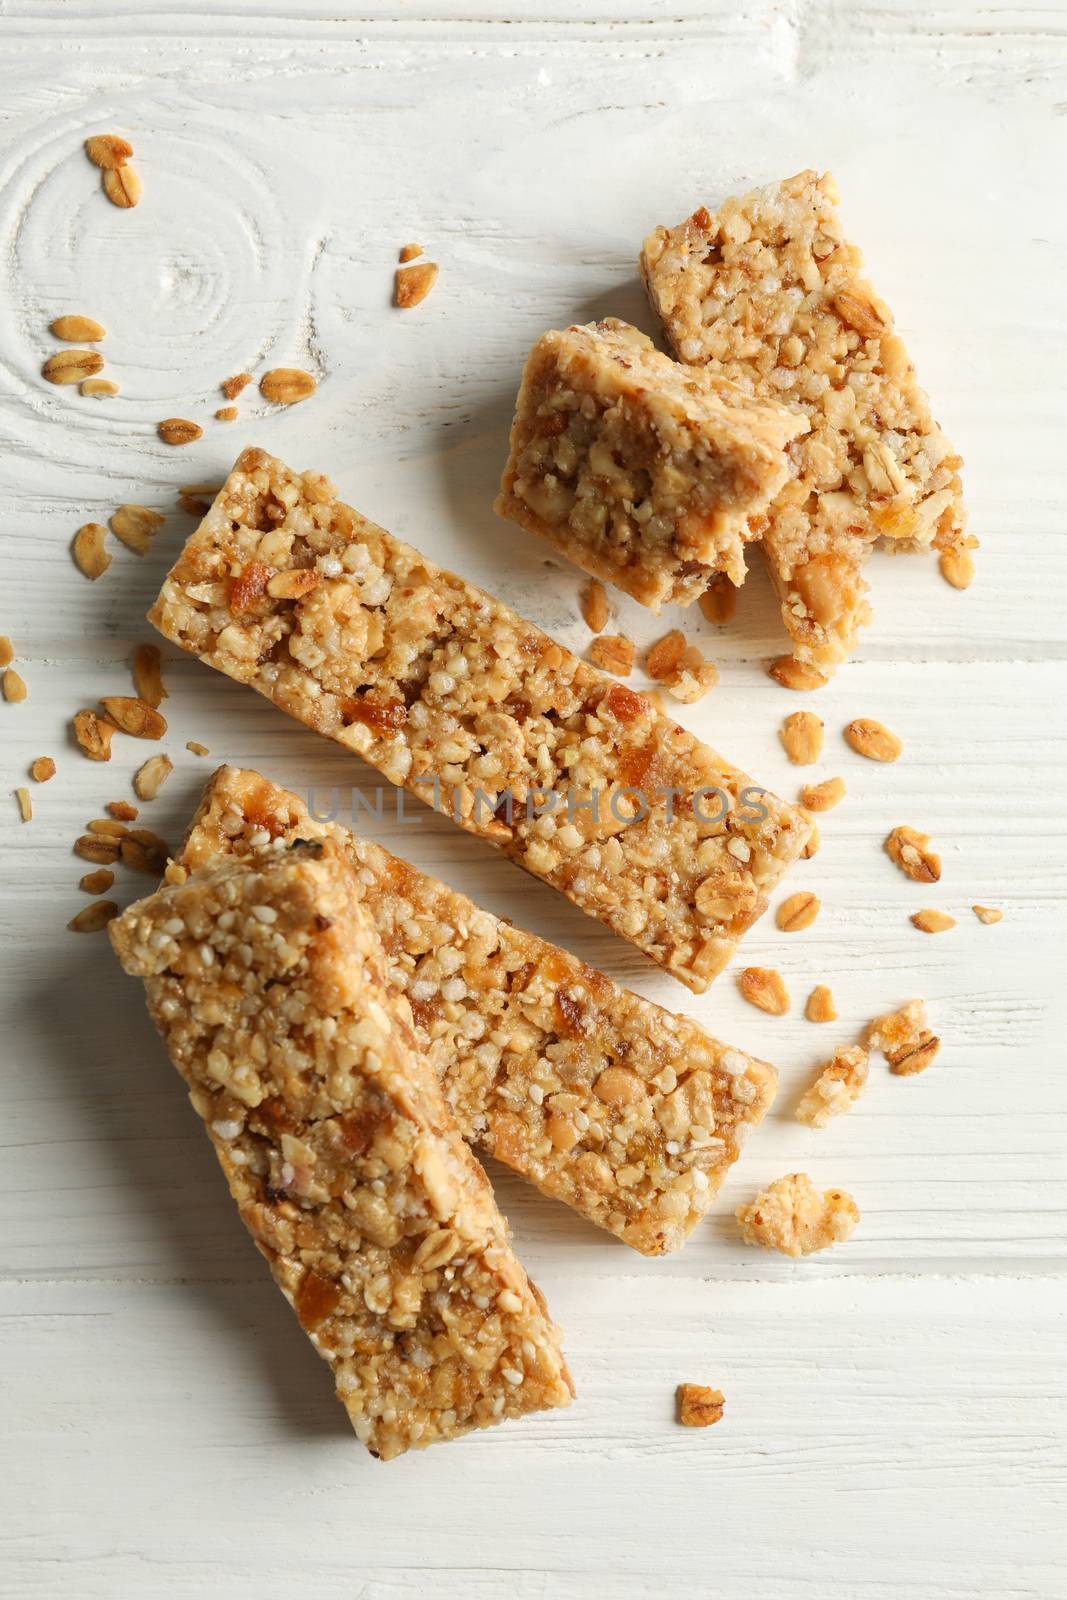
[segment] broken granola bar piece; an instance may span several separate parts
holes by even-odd
[[[149,618],[165,636],[353,752],[554,887],[700,993],[716,977],[811,833],[811,820],[765,791],[625,685],[595,670],[496,599],[435,565],[337,500],[331,482],[317,473],[297,474],[258,449],[246,451],[167,579]]]
[[[940,1039],[928,1028],[925,1001],[916,998],[897,1011],[885,1014],[872,1022],[867,1029],[867,1045],[882,1052],[894,1075],[911,1075],[923,1071],[933,1062],[940,1048]]]
[[[676,1395],[679,1424],[689,1427],[709,1427],[721,1420],[724,1410],[725,1397],[720,1390],[707,1386],[684,1382],[677,1387]]]
[[[110,931],[123,967],[145,980],[149,1010],[204,1122],[244,1222],[315,1347],[329,1365],[358,1438],[382,1460],[509,1418],[568,1404],[573,1393],[554,1324],[516,1257],[486,1176],[470,1154],[442,1098],[438,1078],[416,1046],[407,1004],[389,988],[382,947],[363,903],[358,880],[338,848],[328,842],[300,842],[261,864],[225,859],[129,908]]]
[[[714,215],[702,207],[675,229],[657,228],[645,241],[640,263],[651,301],[679,358],[734,381],[761,398],[792,405],[808,419],[811,430],[791,448],[798,469],[770,507],[761,536],[796,659],[829,671],[851,652],[859,627],[871,620],[861,568],[879,539],[897,550],[961,551],[968,547],[959,470],[962,464],[934,419],[888,309],[861,274],[861,254],[842,232],[832,177],[807,171],[724,203]]]
[[[390,984],[410,1001],[417,1039],[440,1077],[446,1098],[465,1137],[551,1196],[646,1255],[658,1255],[679,1247],[709,1210],[724,1178],[774,1097],[777,1078],[773,1067],[713,1038],[688,1017],[672,1014],[622,988],[557,946],[494,916],[445,884],[334,821],[315,820],[301,799],[252,772],[222,766],[208,783],[179,857],[181,870],[195,870],[216,856],[269,857],[299,838],[333,841],[351,864],[386,954]]]
[[[773,1249],[794,1257],[810,1254],[847,1239],[860,1220],[860,1213],[852,1197],[844,1191],[835,1189],[819,1192],[806,1173],[794,1173],[776,1180],[750,1203],[737,1207],[736,1216],[745,1243]]]
[[[867,1082],[868,1072],[868,1051],[860,1046],[840,1048],[831,1059],[822,1065],[797,1106],[795,1115],[797,1120],[811,1127],[823,1128],[831,1119],[847,1112],[855,1102]]]
[[[804,417],[770,401],[756,402],[740,388],[705,371],[683,366],[656,350],[648,336],[615,318],[542,335],[527,358],[511,431],[510,452],[495,510],[542,538],[585,571],[614,584],[657,613],[664,602],[692,603],[721,571],[737,586],[745,577],[744,543],[755,535],[748,519],[763,510],[785,483],[791,470],[785,447],[807,426]]]

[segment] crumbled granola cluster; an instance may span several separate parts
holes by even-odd
[[[967,553],[959,469],[962,463],[936,423],[888,309],[861,274],[861,254],[842,234],[832,177],[809,171],[726,202],[714,215],[703,208],[674,229],[657,228],[645,241],[640,263],[652,303],[679,358],[737,382],[757,397],[791,405],[807,418],[811,430],[791,448],[798,467],[771,507],[760,532],[796,658],[829,669],[848,654],[870,613],[861,567],[879,538],[899,549]]]
[[[491,915],[443,883],[333,822],[315,822],[300,799],[251,772],[223,767],[211,778],[178,860],[193,870],[220,855],[278,854],[297,838],[332,840],[356,870],[364,901],[386,952],[389,981],[410,1003],[417,1038],[441,1077],[445,1095],[464,1135],[555,1198],[646,1254],[677,1249],[706,1212],[748,1134],[774,1097],[776,1075],[771,1067],[709,1036],[692,1021],[646,1002],[559,948]]]
[[[923,1071],[933,1062],[940,1048],[940,1040],[928,1026],[925,1001],[916,998],[897,1011],[885,1014],[871,1023],[867,1031],[867,1045],[882,1052],[895,1075],[911,1075]]]
[[[131,907],[112,925],[111,936],[125,969],[145,979],[149,1008],[205,1124],[243,1219],[315,1347],[329,1365],[358,1438],[383,1459],[524,1413],[568,1404],[573,1393],[555,1327],[514,1253],[489,1185],[446,1108],[436,1076],[418,1050],[404,1006],[389,991],[380,943],[362,904],[356,876],[332,843],[299,842],[266,863],[225,860]]]
[[[810,1254],[848,1239],[861,1218],[854,1199],[844,1191],[835,1189],[820,1192],[806,1173],[794,1173],[776,1180],[750,1203],[737,1208],[736,1217],[745,1243],[777,1250],[794,1257]]]
[[[822,1065],[796,1108],[796,1119],[811,1127],[822,1128],[833,1118],[846,1113],[855,1102],[867,1082],[869,1057],[867,1050],[860,1046],[840,1048],[831,1059]]]
[[[765,908],[768,892],[805,847],[811,822],[769,794],[630,689],[598,672],[489,595],[433,564],[337,500],[330,480],[312,472],[298,475],[258,449],[245,451],[200,529],[190,538],[152,610],[151,619],[167,638],[266,696],[304,723],[364,757],[392,782],[402,784],[505,852],[701,993],[723,968],[743,933]]]

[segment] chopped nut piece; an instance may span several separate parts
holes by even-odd
[[[98,167],[105,170],[115,170],[121,168],[133,155],[132,145],[126,140],[114,134],[102,134],[87,138],[83,144],[90,160]]]
[[[589,658],[594,665],[619,677],[628,677],[632,671],[634,660],[634,643],[624,635],[601,635],[591,642],[588,653]]]
[[[76,840],[73,846],[74,853],[84,859],[97,864],[111,865],[118,859],[121,842],[119,838],[92,833],[87,833]]]
[[[427,296],[436,282],[439,271],[438,264],[431,262],[421,262],[417,265],[398,268],[395,274],[395,305],[400,308],[409,308],[420,304]]]
[[[8,667],[0,680],[0,689],[5,700],[10,703],[20,703],[26,700],[28,693],[27,685],[21,675],[12,667]]]
[[[895,762],[904,750],[902,741],[880,722],[870,719],[855,719],[845,727],[844,736],[848,744],[857,754],[878,762]]]
[[[132,737],[159,740],[167,731],[167,722],[160,712],[138,697],[122,696],[101,696],[101,704],[118,729]]]
[[[897,1075],[911,1075],[923,1071],[932,1063],[940,1047],[940,1039],[928,1028],[925,1004],[920,998],[909,1002],[898,1011],[885,1014],[872,1022],[868,1027],[866,1041],[869,1047],[880,1050],[889,1063],[891,1072]]]
[[[187,741],[186,746],[187,750],[197,756],[206,757],[210,752],[208,747],[196,741]]]
[[[86,316],[72,314],[58,317],[50,325],[50,330],[54,336],[61,340],[77,343],[89,343],[103,339],[106,331],[100,323]]]
[[[975,575],[975,562],[969,548],[949,547],[941,552],[939,558],[939,567],[941,574],[950,585],[958,590],[965,590],[970,586]]]
[[[399,252],[399,259],[401,263],[407,263],[419,257],[423,252],[423,248],[419,243],[412,242],[402,246]]]
[[[7,636],[0,636],[0,669],[10,665],[14,658],[14,649],[11,639]]]
[[[159,754],[148,759],[134,775],[133,786],[137,797],[147,802],[155,799],[160,789],[173,769],[173,763],[166,754]]]
[[[14,792],[19,808],[21,819],[24,823],[32,820],[33,813],[32,800],[29,790],[24,787],[17,787]]]
[[[699,599],[699,607],[706,620],[712,624],[725,625],[732,620],[736,612],[737,588],[725,573],[716,573]]]
[[[222,391],[227,399],[232,400],[237,399],[252,380],[252,375],[247,372],[241,372],[224,380],[221,386]]]
[[[692,1427],[709,1427],[721,1420],[724,1410],[724,1395],[717,1389],[691,1383],[684,1383],[677,1386],[678,1421],[681,1425]]]
[[[827,676],[812,665],[800,662],[796,658],[787,655],[778,658],[767,667],[768,675],[784,687],[796,691],[811,691],[823,686],[828,682]]]
[[[119,908],[115,902],[108,900],[100,900],[86,907],[74,916],[67,925],[69,930],[81,933],[88,933],[100,931],[113,919],[118,915]]]
[[[30,769],[30,776],[36,782],[42,783],[48,781],[55,775],[56,767],[54,760],[46,755],[35,759],[32,763]]]
[[[104,366],[104,358],[98,351],[78,349],[61,350],[49,358],[42,367],[42,376],[51,383],[58,385],[75,384],[100,372]]]
[[[151,538],[164,524],[165,516],[144,506],[136,504],[128,504],[119,507],[109,520],[110,529],[122,543],[138,555],[144,555],[149,548]]]
[[[103,893],[112,886],[115,880],[115,874],[107,867],[101,867],[96,870],[81,877],[78,884],[79,888],[90,894],[97,895]]]
[[[976,904],[971,908],[979,921],[987,925],[995,924],[1003,919],[1004,912],[998,909]]]
[[[785,1015],[790,1006],[790,996],[784,981],[777,970],[757,967],[747,967],[739,975],[739,986],[742,997],[752,1005],[772,1015]]]
[[[84,576],[92,580],[99,578],[110,566],[112,558],[105,548],[106,530],[101,524],[89,523],[82,526],[75,535],[72,542],[72,552],[75,563]]]
[[[73,728],[76,741],[90,760],[107,761],[111,759],[111,744],[116,728],[113,722],[90,709],[83,709],[76,714],[73,720]]]
[[[105,808],[111,817],[119,821],[128,822],[136,820],[139,814],[139,809],[126,800],[109,801]]]
[[[162,420],[157,426],[158,437],[169,446],[183,446],[202,438],[203,428],[198,424],[188,419],[176,418]]]
[[[831,1119],[848,1111],[860,1094],[868,1079],[868,1051],[860,1046],[840,1048],[832,1058],[817,1069],[817,1074],[796,1108],[796,1119],[810,1127],[823,1128]]]
[[[589,628],[595,633],[601,633],[609,620],[610,610],[606,591],[599,579],[593,578],[582,590],[580,600],[581,615]]]
[[[846,795],[846,786],[843,778],[835,777],[817,784],[804,786],[800,794],[800,802],[807,811],[821,812],[827,811],[837,806]]]
[[[905,825],[901,825],[892,829],[884,843],[885,850],[890,858],[907,877],[917,882],[930,883],[939,881],[941,873],[940,856],[928,849],[930,836]]]
[[[88,397],[103,398],[117,395],[120,391],[119,385],[109,379],[89,378],[81,382],[79,386],[80,394]]]
[[[846,1240],[860,1220],[860,1213],[852,1197],[843,1190],[831,1189],[820,1193],[806,1173],[794,1173],[778,1179],[747,1205],[739,1206],[735,1214],[745,1243],[774,1249],[793,1257],[806,1255]]]
[[[938,909],[926,908],[911,915],[909,920],[919,930],[929,934],[933,934],[948,930],[956,926],[956,921],[948,914]]]
[[[131,667],[134,686],[140,699],[156,709],[168,695],[161,677],[161,653],[156,645],[144,643],[136,646],[133,653]]]
[[[299,568],[275,573],[266,582],[266,592],[272,599],[299,600],[311,592],[321,580],[322,574],[315,568]]]
[[[808,1002],[804,1009],[804,1014],[810,1022],[837,1022],[837,1008],[834,1004],[834,997],[824,983],[817,983],[808,996]]]
[[[812,712],[803,711],[789,714],[784,720],[779,736],[786,753],[791,762],[800,765],[813,764],[818,758],[823,748],[824,725],[821,719]]]
[[[716,666],[705,659],[699,649],[693,645],[687,645],[675,670],[665,681],[665,687],[672,698],[683,704],[693,704],[718,683],[719,674]]]
[[[285,405],[300,403],[314,393],[317,387],[316,379],[309,373],[301,369],[282,367],[265,372],[259,383],[260,392],[268,402]]]
[[[776,914],[776,924],[780,930],[788,932],[801,931],[812,925],[818,914],[821,904],[817,896],[809,891],[800,891],[790,896],[779,905]]]
[[[228,405],[217,409],[214,414],[216,420],[226,422],[230,422],[236,420],[239,414],[237,406]]]
[[[672,677],[678,668],[685,654],[687,646],[684,634],[678,630],[672,630],[651,646],[646,657],[646,672],[655,681],[664,682]]]
[[[113,205],[123,209],[134,208],[140,201],[143,194],[143,187],[140,177],[132,166],[125,164],[120,167],[103,171],[102,186],[107,197]]]

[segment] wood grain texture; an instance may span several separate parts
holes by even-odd
[[[4,1160],[0,1319],[6,1406],[0,1595],[164,1598],[200,1594],[567,1600],[716,1593],[726,1600],[1049,1600],[1062,1592],[1065,1074],[1065,636],[1062,435],[1067,398],[1066,221],[1056,198],[1067,156],[1067,26],[1061,6],[815,2],[608,7],[596,0],[341,5],[238,0],[8,0],[0,5],[0,252],[8,290],[0,338],[1,632],[12,634],[31,698],[0,710],[7,790],[42,753],[58,762],[24,826],[10,797],[0,894]],[[720,688],[678,717],[782,794],[840,772],[849,792],[781,893],[811,886],[824,904],[812,929],[785,936],[765,918],[712,992],[698,1000],[518,869],[437,818],[360,817],[357,825],[482,901],[780,1066],[782,1093],[706,1223],[680,1256],[646,1262],[494,1168],[522,1255],[563,1325],[580,1396],[573,1410],[382,1468],[353,1445],[322,1370],[249,1249],[177,1080],[104,940],[64,932],[82,902],[70,842],[151,752],[119,739],[110,766],[86,763],[67,733],[74,710],[129,687],[127,660],[161,576],[193,522],[173,508],[178,484],[218,479],[246,441],[331,473],[359,509],[496,592],[580,651],[579,576],[491,512],[522,356],[544,328],[611,312],[652,330],[633,265],[650,226],[810,163],[835,170],[847,219],[966,466],[980,576],[967,594],[952,592],[926,560],[874,558],[875,620],[854,660],[817,696],[789,695],[762,668],[782,647],[764,574],[754,570],[730,629],[685,621],[723,670]],[[221,759],[252,765],[326,804],[373,797],[374,776],[216,674],[167,655],[170,780],[143,820],[176,840],[207,772]],[[879,1061],[854,1113],[819,1133],[791,1119],[813,1067],[875,1014],[920,994],[945,1042],[935,1067],[915,1080],[892,1079]],[[760,1183],[796,1168],[854,1192],[864,1218],[848,1246],[798,1264],[740,1246],[731,1209]],[[40,381],[53,316],[96,316],[118,397],[97,402]],[[169,512],[146,559],[123,550],[96,585],[72,567],[71,535],[131,499]],[[245,391],[237,425],[212,421],[224,376],[278,364],[313,370],[319,393],[288,413]],[[105,129],[131,138],[146,196],[133,212],[108,206],[80,140]],[[908,884],[881,853],[885,832],[902,821],[931,832],[945,865],[935,890]],[[397,247],[414,237],[442,267],[433,295],[410,314],[389,307]],[[794,996],[790,1016],[770,1019],[740,1001],[734,975],[747,962],[780,967]],[[776,738],[782,717],[810,705],[827,723],[819,767],[791,768]],[[727,1416],[706,1434],[673,1425],[673,1386],[684,1379],[721,1386]],[[855,716],[883,719],[906,745],[897,765],[865,763],[840,736]],[[645,646],[669,625],[614,596],[618,627]],[[203,441],[167,451],[154,426],[171,414],[203,422]],[[806,1024],[802,1002],[818,981],[834,988],[840,1022]],[[907,922],[926,903],[952,911],[957,928],[929,938]],[[969,906],[1001,906],[1004,922],[983,928]],[[149,885],[121,874],[122,904]]]

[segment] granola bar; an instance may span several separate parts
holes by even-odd
[[[266,862],[223,860],[129,908],[110,931],[125,970],[145,979],[149,1008],[207,1129],[243,1220],[319,1354],[328,1362],[358,1438],[383,1459],[525,1413],[568,1404],[573,1393],[554,1324],[515,1256],[486,1176],[469,1152],[442,1098],[438,1078],[417,1048],[405,1003],[388,986],[382,947],[364,906],[355,872],[332,842],[300,841]]]
[[[613,583],[656,612],[666,600],[687,604],[699,598],[717,573],[724,572],[738,586],[745,577],[744,543],[754,536],[747,519],[764,509],[790,475],[785,446],[808,426],[802,416],[772,402],[757,402],[744,390],[705,371],[681,366],[658,351],[647,336],[615,318],[542,335],[527,358],[511,433],[510,452],[495,510],[546,540],[586,572]]]
[[[585,663],[491,596],[438,567],[337,500],[332,484],[317,472],[298,475],[260,450],[246,450],[166,580],[149,618],[168,639],[265,696],[307,725],[361,755],[394,783],[402,785],[509,855],[701,993],[729,959],[739,938],[765,908],[768,893],[804,847],[812,825],[799,811],[774,798],[627,687]]]
[[[178,859],[190,871],[225,853],[245,857],[283,851],[294,839],[331,840],[356,870],[363,901],[385,949],[390,984],[410,1002],[416,1038],[442,1081],[445,1096],[465,1138],[643,1254],[658,1255],[679,1247],[707,1211],[745,1139],[774,1098],[777,1076],[772,1067],[712,1038],[693,1022],[639,998],[556,946],[493,916],[450,887],[334,821],[317,821],[300,798],[250,771],[223,766],[209,781]]]
[[[761,534],[795,657],[827,670],[851,652],[859,627],[871,619],[861,567],[879,538],[898,550],[962,551],[975,543],[966,539],[959,469],[962,464],[934,419],[888,309],[861,274],[861,253],[844,236],[836,211],[837,192],[831,176],[808,171],[727,202],[713,215],[703,208],[674,229],[657,228],[645,241],[640,263],[651,301],[679,358],[732,379],[760,397],[792,404],[808,418],[812,429],[792,448],[798,471],[771,507]]]

